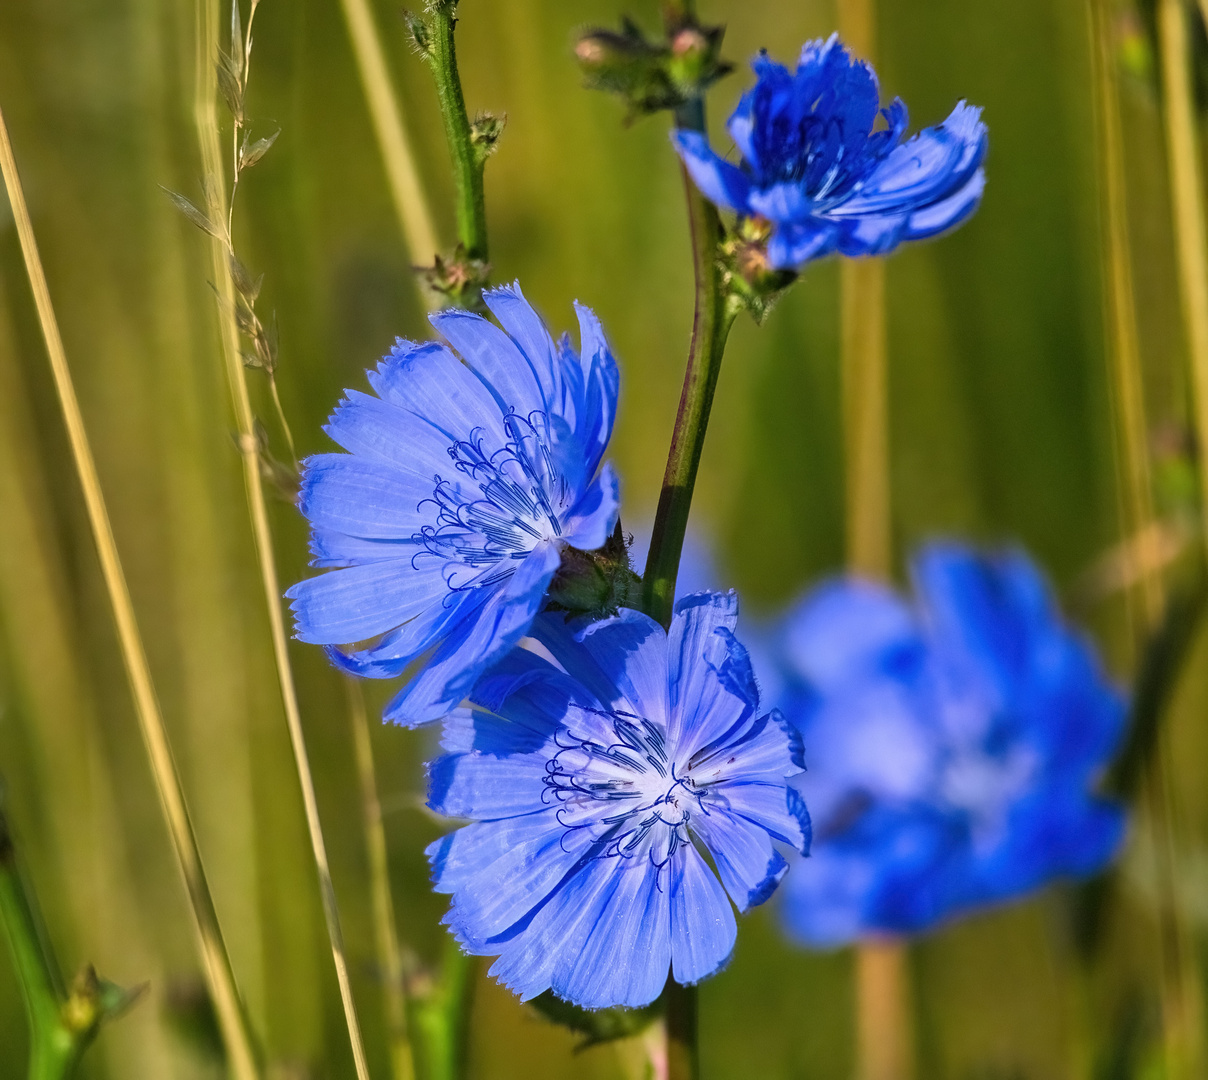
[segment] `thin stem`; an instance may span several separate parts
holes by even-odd
[[[693,256],[695,289],[693,325],[683,385],[655,518],[643,582],[642,606],[645,612],[668,629],[673,615],[675,587],[700,461],[728,334],[739,308],[727,295],[717,254],[723,230],[715,207],[703,196],[681,164]],[[664,992],[666,1011],[664,1016],[666,1080],[699,1080],[698,988],[681,985],[669,976]],[[704,99],[696,98],[685,103],[675,112],[676,127],[705,131]],[[668,32],[695,15],[693,0],[666,0],[662,13]]]
[[[891,500],[889,466],[888,372],[884,293],[884,262],[879,258],[842,261],[840,268],[841,326],[841,371],[845,464],[847,563],[854,573],[883,580],[890,578],[892,565]]]
[[[402,105],[389,73],[378,29],[368,0],[341,0],[366,100],[389,183],[394,207],[411,260],[421,265],[429,265],[440,249],[430,209],[422,186],[405,126]]]
[[[665,1017],[667,1056],[667,1080],[699,1080],[700,1072],[698,1029],[698,988],[694,986],[683,986],[670,977],[665,988],[666,1013]]]
[[[408,1029],[404,966],[395,927],[394,902],[389,877],[388,858],[381,806],[378,793],[370,729],[361,685],[352,678],[345,678],[345,682],[353,737],[369,863],[375,939],[383,987],[393,1080],[413,1080],[416,1073]]]
[[[1126,538],[1141,536],[1152,526],[1154,517],[1144,393],[1136,317],[1128,226],[1123,143],[1110,14],[1106,0],[1090,0],[1092,66],[1095,74],[1100,177],[1102,186],[1101,233],[1106,325],[1116,422],[1124,532]],[[1140,596],[1144,625],[1150,630],[1160,619],[1164,601],[1161,573],[1147,564],[1140,578]]]
[[[258,447],[235,314],[235,292],[226,243],[215,237],[211,246],[215,286],[219,294],[224,360],[234,409],[250,517],[269,622],[281,696],[301,790],[327,930],[358,1080],[369,1080],[368,1067],[350,983],[337,902],[331,876],[294,683],[281,604],[281,590],[274,559],[272,538],[261,477]],[[209,185],[219,205],[211,208],[212,216],[220,220],[228,216],[222,203],[222,160],[216,104],[217,89],[213,60],[217,53],[218,0],[199,0],[200,19],[196,120],[205,174],[217,181]]]
[[[840,331],[845,463],[847,565],[853,573],[885,581],[892,576],[893,546],[889,435],[888,351],[885,294],[885,265],[881,258],[842,261],[840,269]],[[856,947],[856,1072],[860,1080],[907,1080],[914,1075],[911,1018],[906,972],[908,960],[907,944],[866,941]],[[840,0],[838,7],[839,31],[856,54],[872,60],[876,51],[876,0]]]
[[[291,428],[288,422],[279,396],[278,385],[273,372],[266,372],[271,397],[280,427],[285,438],[287,449],[295,470],[300,472],[300,467]]]
[[[857,1080],[906,1080],[914,1075],[911,1019],[909,1013],[909,953],[905,942],[887,940],[862,942],[857,952]]]
[[[1191,74],[1187,10],[1183,0],[1158,0],[1157,19],[1168,159],[1180,293],[1191,369],[1192,409],[1201,446],[1208,437],[1208,251],[1193,89]],[[1163,1015],[1167,1053],[1167,1067],[1174,1080],[1202,1076],[1204,1067],[1201,1027],[1203,1009],[1198,972],[1184,912],[1175,893],[1171,857],[1176,821],[1169,767],[1164,764],[1170,749],[1163,747],[1152,779],[1149,803],[1159,854],[1159,886],[1163,894],[1159,921],[1162,938]],[[1208,468],[1200,467],[1204,541],[1208,546]]]
[[[643,586],[643,609],[666,627],[670,625],[678,569],[707,428],[728,334],[739,309],[726,295],[717,255],[722,227],[716,209],[699,191],[682,165],[695,269],[695,302],[693,327],[684,381],[653,529]],[[703,102],[692,101],[677,113],[676,126],[704,130]]]
[[[1194,421],[1201,445],[1208,444],[1208,237],[1206,233],[1201,171],[1190,66],[1190,47],[1186,8],[1182,0],[1160,0],[1158,7],[1158,33],[1161,62],[1168,159],[1180,289],[1186,341],[1190,362]],[[1205,541],[1208,546],[1208,468],[1199,469]]]
[[[456,198],[456,214],[459,240],[468,258],[486,261],[488,257],[487,227],[483,178],[485,160],[474,145],[472,128],[467,113],[456,58],[454,36],[457,17],[457,0],[440,0],[434,7],[431,23],[432,37],[430,55],[441,113],[451,157]]]
[[[4,118],[0,111],[0,168],[3,174],[69,440],[117,630],[120,649],[156,788],[189,898],[205,975],[235,1080],[253,1080],[259,1073],[252,1035],[236,984],[160,711],[141,638],[57,322]]]

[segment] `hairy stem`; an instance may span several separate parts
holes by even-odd
[[[361,81],[389,184],[394,207],[411,260],[421,265],[429,265],[439,250],[436,232],[405,126],[402,106],[391,79],[377,26],[368,0],[340,0],[352,43]]]
[[[250,515],[284,711],[295,760],[318,879],[323,910],[358,1080],[369,1080],[368,1067],[351,988],[335,892],[331,876],[290,661],[267,507],[261,479],[259,452],[235,314],[235,289],[228,256],[228,244],[215,237],[212,246],[214,282],[222,301],[220,317],[225,365],[233,404]],[[218,0],[199,0],[200,19],[196,121],[205,174],[217,181],[208,185],[219,204],[209,208],[213,219],[227,220],[228,208],[223,206],[222,161],[216,103],[215,57],[217,53]]]
[[[189,899],[205,975],[235,1080],[253,1080],[260,1075],[252,1035],[237,987],[164,725],[104,498],[33,231],[4,118],[0,112],[0,164],[13,213],[75,465],[116,626],[121,653],[155,784]]]
[[[394,921],[394,902],[390,883],[385,833],[378,791],[369,723],[361,685],[351,678],[345,680],[354,743],[370,872],[375,943],[382,982],[393,1080],[413,1080],[416,1074],[408,1027],[405,972]]]
[[[431,24],[432,36],[430,56],[443,123],[450,152],[456,196],[456,213],[459,240],[468,258],[486,261],[488,257],[487,228],[483,176],[484,160],[474,146],[472,129],[467,113],[457,64],[454,40],[458,0],[441,0],[434,6]]]

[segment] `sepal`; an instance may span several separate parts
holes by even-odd
[[[561,564],[548,590],[549,603],[546,610],[561,610],[577,615],[607,616],[615,614],[619,607],[636,605],[641,581],[631,567],[628,551],[619,520],[612,534],[601,549],[589,552],[570,547],[563,548]]]
[[[482,291],[489,279],[491,265],[483,260],[469,257],[463,245],[459,243],[450,258],[436,254],[433,266],[423,268],[422,273],[426,286],[445,300],[443,307],[455,307],[482,314],[486,313],[482,300]],[[491,147],[483,153],[484,157],[494,149],[493,141]],[[495,123],[502,129],[502,122],[492,117]]]
[[[671,28],[663,42],[650,41],[635,23],[625,18],[619,32],[597,28],[586,33],[578,41],[575,52],[589,88],[618,94],[628,105],[627,120],[663,110],[675,109],[703,95],[710,85],[732,70],[733,66],[719,57],[724,27],[703,27],[692,20]]]
[[[528,1001],[527,1005],[548,1021],[566,1028],[576,1035],[582,1036],[582,1041],[575,1047],[578,1051],[619,1039],[632,1037],[641,1033],[664,1012],[663,997],[643,1007],[634,1009],[618,1007],[590,1010],[571,1004],[548,990]]]
[[[734,232],[722,241],[719,252],[723,275],[723,283],[731,300],[748,311],[759,325],[774,305],[798,276],[795,270],[774,268],[768,254],[768,245],[772,235],[772,224],[761,216],[740,217]]]

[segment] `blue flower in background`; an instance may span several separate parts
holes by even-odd
[[[299,640],[326,645],[338,666],[363,677],[392,678],[434,647],[419,672],[386,709],[385,718],[410,726],[437,719],[461,702],[479,674],[521,640],[539,611],[565,545],[591,551],[603,545],[618,517],[617,480],[609,464],[600,465],[612,431],[618,392],[618,370],[592,311],[579,305],[581,357],[565,337],[555,343],[517,285],[484,293],[484,300],[504,329],[469,311],[450,309],[431,316],[432,325],[459,356],[439,342],[399,342],[368,379],[377,396],[349,390],[325,429],[348,453],[320,454],[307,458],[298,505],[311,524],[312,566],[341,568],[299,583],[289,590]],[[334,647],[377,638],[367,649],[349,652]]]
[[[805,44],[795,74],[761,54],[752,63],[757,79],[729,120],[728,129],[744,160],[739,168],[712,151],[704,134],[678,128],[672,138],[691,176],[704,195],[721,208],[769,220],[774,227],[767,251],[772,269],[791,269],[836,251],[849,256],[885,254],[903,241],[931,237],[963,221],[978,206],[984,186],[983,162],[989,140],[978,109],[961,102],[941,125],[923,130],[905,143],[900,142],[908,123],[906,106],[898,98],[881,111],[878,82],[869,63],[854,60],[837,37]],[[873,130],[879,114],[888,126]]]
[[[741,911],[767,900],[788,867],[774,841],[805,851],[810,839],[805,804],[784,779],[801,771],[800,739],[777,713],[762,713],[746,652],[733,636],[738,606],[734,593],[699,593],[680,602],[669,633],[645,615],[624,608],[615,617],[584,625],[547,612],[531,628],[543,654],[519,648],[484,676],[471,695],[471,708],[457,710],[444,721],[446,755],[429,766],[429,806],[443,814],[475,820],[428,848],[436,889],[454,896],[445,922],[470,954],[499,956],[490,972],[525,1000],[547,990],[582,1007],[641,1006],[659,996],[670,970],[678,982],[691,985],[720,969],[732,951],[737,927],[726,892]],[[697,846],[709,853],[715,874]]]
[[[1095,794],[1095,784],[1119,744],[1126,712],[1121,696],[1106,678],[1090,645],[1063,623],[1040,573],[1020,551],[986,557],[954,544],[925,548],[913,565],[918,602],[912,607],[886,588],[858,580],[833,581],[807,595],[786,617],[775,644],[783,690],[777,703],[801,732],[808,771],[803,782],[817,831],[811,859],[796,868],[784,891],[783,917],[791,935],[811,945],[832,946],[868,935],[916,932],[968,909],[1021,896],[1060,875],[1088,876],[1103,867],[1118,849],[1126,823],[1121,807]]]

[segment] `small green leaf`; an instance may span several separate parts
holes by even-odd
[[[414,12],[407,10],[402,15],[414,49],[421,57],[427,59],[431,53],[431,32],[427,22],[423,17]]]

